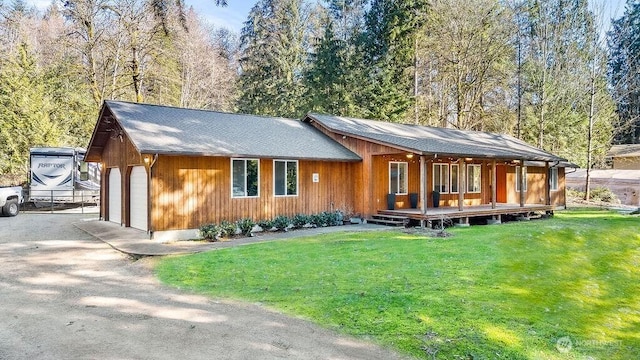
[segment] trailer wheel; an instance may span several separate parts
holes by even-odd
[[[19,211],[18,201],[14,200],[8,200],[4,206],[3,205],[2,211],[5,216],[9,216],[12,217],[18,215]]]

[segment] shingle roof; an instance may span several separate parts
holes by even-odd
[[[359,161],[360,157],[336,142],[312,126],[297,120],[281,118],[228,113],[116,101],[104,101],[106,106],[136,147],[140,153],[156,153],[163,154],[274,158],[343,161]]]
[[[471,131],[403,124],[378,121],[309,113],[304,121],[315,121],[331,131],[344,135],[348,135],[373,141],[420,154],[427,155],[466,157],[477,157],[501,159],[519,159],[539,161],[566,161],[564,159],[530,145],[512,136],[485,132]]]
[[[606,156],[613,157],[640,157],[640,144],[623,144],[621,145],[613,145]]]

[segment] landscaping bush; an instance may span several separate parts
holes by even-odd
[[[296,214],[291,220],[293,227],[297,229],[303,228],[304,226],[310,222],[310,216],[303,214]]]
[[[321,227],[326,226],[327,222],[326,218],[325,213],[317,213],[319,214],[314,214],[310,216],[310,223],[316,227]]]
[[[610,203],[620,203],[617,197],[609,188],[603,187],[596,187],[591,190],[590,193],[591,200],[596,201],[600,201]]]
[[[262,220],[258,222],[258,226],[259,226],[264,230],[262,231],[267,231],[271,230],[274,226],[273,221],[271,220]]]
[[[276,217],[273,221],[273,226],[279,231],[286,231],[290,224],[290,219],[286,216],[281,215]]]
[[[220,223],[219,228],[221,237],[231,237],[236,234],[236,230],[237,230],[236,224],[225,220],[224,220]]]
[[[342,223],[343,215],[339,212],[325,212],[324,215],[326,222],[327,226],[335,226],[342,225]]]
[[[203,225],[200,227],[200,231],[202,238],[208,241],[217,241],[217,238],[220,232],[220,230],[216,224],[210,223],[212,224],[207,224]]]
[[[251,236],[252,231],[254,227],[256,224],[252,219],[248,218],[244,218],[237,221],[236,224],[242,234],[246,236]]]

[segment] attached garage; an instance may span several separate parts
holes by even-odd
[[[121,174],[118,168],[110,168],[108,180],[109,181],[108,188],[108,220],[116,223],[121,224],[121,200],[122,196],[121,187]]]
[[[130,201],[129,205],[130,223],[130,227],[136,228],[144,231],[148,230],[147,221],[148,212],[147,207],[148,196],[147,185],[147,173],[144,166],[136,166],[132,168],[130,176],[130,190],[129,197]]]

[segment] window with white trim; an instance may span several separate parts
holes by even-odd
[[[407,194],[408,190],[408,175],[407,177],[408,169],[408,162],[389,162],[389,193],[402,194]]]
[[[433,164],[433,191],[437,191],[441,193],[449,193],[449,164],[439,163],[441,164]]]
[[[468,164],[467,167],[466,182],[467,180],[467,193],[480,193],[482,188],[481,176],[481,172],[482,168],[480,164]]]
[[[551,168],[549,169],[550,179],[550,190],[555,191],[559,190],[558,189],[558,168]]]
[[[259,197],[259,159],[232,159],[231,165],[232,169],[232,198],[251,197]]]
[[[294,160],[274,160],[274,192],[275,196],[298,196],[298,161]]]
[[[450,167],[450,192],[453,193],[458,193],[459,191],[459,165],[457,164],[451,164]]]
[[[516,166],[516,174],[515,178],[516,184],[515,183],[516,192],[520,192],[520,166]],[[523,167],[524,183],[524,190],[526,193],[527,189],[527,166]]]

